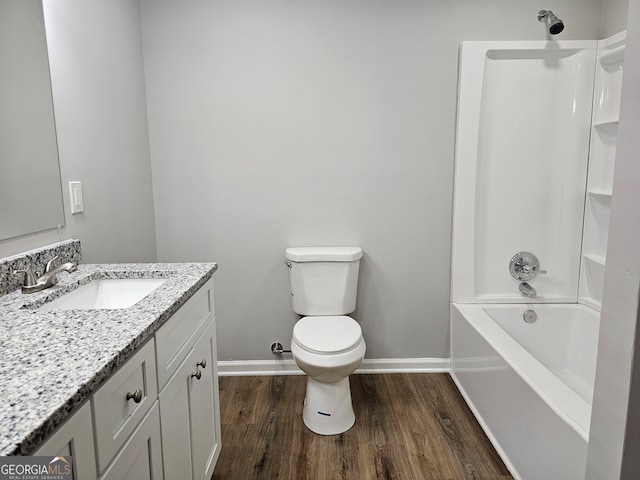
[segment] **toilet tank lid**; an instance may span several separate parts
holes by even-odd
[[[361,247],[291,247],[286,249],[285,254],[286,259],[296,262],[345,262],[354,261],[360,259],[363,255]]]

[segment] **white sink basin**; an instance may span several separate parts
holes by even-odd
[[[148,295],[165,282],[165,279],[97,279],[42,306],[38,310],[50,310],[59,309],[63,310],[80,309],[121,309],[130,307]]]

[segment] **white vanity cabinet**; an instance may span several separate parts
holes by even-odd
[[[164,473],[167,480],[210,479],[220,451],[220,434],[219,401],[217,374],[213,287],[210,281],[198,291],[157,333],[155,338],[158,369],[159,398],[163,453]]]
[[[36,455],[73,455],[75,480],[121,480],[128,479],[207,480],[211,478],[221,447],[216,345],[213,292],[213,280],[209,280],[131,357],[96,391],[85,405],[69,419],[37,450]]]

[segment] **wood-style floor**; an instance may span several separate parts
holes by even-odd
[[[386,374],[370,375],[358,374],[350,377],[356,424],[342,435],[322,436],[313,433],[304,426],[301,415],[305,392],[306,376],[220,377],[220,394],[223,448],[212,478],[216,480],[280,479],[285,480],[334,480],[341,479],[364,480],[380,479],[445,480],[481,479],[504,480],[512,478],[447,374]]]

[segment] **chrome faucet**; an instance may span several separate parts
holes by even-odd
[[[24,277],[22,289],[22,294],[34,293],[51,287],[58,283],[57,274],[62,271],[70,273],[77,270],[77,265],[72,262],[67,262],[57,266],[58,267],[53,267],[53,263],[59,256],[55,256],[47,262],[44,273],[41,275],[35,274],[29,270],[17,270],[13,272],[15,275],[23,273]]]
[[[509,270],[512,277],[521,282],[519,285],[519,290],[521,294],[529,298],[537,297],[537,293],[534,287],[528,282],[536,278],[537,275],[542,274],[546,274],[547,270],[541,270],[538,258],[532,253],[524,251],[523,252],[519,252],[511,258],[509,265]]]
[[[532,286],[527,282],[521,282],[519,286],[519,289],[522,294],[530,298],[536,297],[537,294],[535,288]]]

